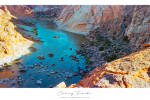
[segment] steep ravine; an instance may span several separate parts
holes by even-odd
[[[4,64],[6,67],[8,63],[25,55],[35,49],[29,47],[37,47],[38,43],[43,43],[34,35],[35,28],[34,24],[24,21],[27,18],[49,18],[46,20],[53,20],[57,25],[59,30],[62,30],[72,32],[71,35],[76,33],[85,35],[85,38],[90,40],[81,44],[83,50],[79,49],[73,49],[77,52],[74,53],[80,54],[80,56],[85,58],[86,61],[86,73],[92,69],[95,69],[84,76],[84,79],[75,84],[70,85],[70,81],[68,88],[131,88],[150,88],[149,68],[150,64],[149,63],[150,48],[147,46],[150,46],[149,42],[150,42],[150,5],[139,5],[141,6],[133,5],[95,5],[78,5],[56,6],[45,6],[15,5],[8,5],[6,6],[0,6],[0,24],[1,22],[0,31],[0,65]],[[46,72],[45,66],[44,68],[41,61],[37,66],[41,69]],[[64,82],[56,86],[58,88],[62,88],[66,87]],[[85,70],[79,68],[79,73],[84,75],[85,74]],[[26,62],[30,57],[29,54],[25,59]],[[30,30],[25,30],[21,28],[22,27],[26,27]],[[53,79],[58,79],[61,77],[54,76]],[[23,80],[22,81],[18,80],[21,86]],[[31,77],[31,79],[35,81],[33,84],[37,81]],[[29,66],[25,66],[31,68],[35,66]],[[62,80],[58,80],[54,85]],[[29,84],[31,87],[36,85]],[[19,28],[18,23],[22,26]],[[30,72],[29,76],[33,74]],[[23,26],[23,25],[27,24],[27,26]],[[3,70],[1,66],[0,70]],[[47,71],[49,73],[50,70]],[[22,86],[27,87],[23,85]]]

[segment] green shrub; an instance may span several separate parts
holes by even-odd
[[[85,54],[84,57],[87,57],[87,54]]]
[[[115,33],[117,32],[113,32],[113,35],[117,34]]]
[[[90,33],[93,33],[93,31],[90,31]]]
[[[110,45],[111,42],[107,39],[104,40],[104,45]]]
[[[98,33],[98,31],[95,31],[95,33]]]
[[[116,55],[114,54],[110,56],[106,56],[106,61],[108,62],[112,61],[116,59]]]
[[[91,63],[90,58],[86,58],[88,59],[85,59],[87,63],[90,63],[90,61]]]
[[[90,44],[90,46],[92,46],[96,43],[98,42],[95,41],[91,41]]]
[[[123,41],[130,42],[128,38],[128,36],[124,36],[126,37],[123,37]]]
[[[38,35],[37,30],[39,28],[34,28],[35,34],[36,35]]]
[[[57,14],[55,12],[53,17],[57,17]]]
[[[117,56],[114,54],[112,56],[111,54],[111,59],[114,60],[115,60]]]
[[[103,41],[104,41],[103,36],[96,36],[96,38],[98,42]]]
[[[113,40],[116,40],[116,37],[113,36]]]
[[[34,24],[35,26],[36,22],[31,22],[27,21],[27,23]]]
[[[103,45],[102,47],[99,47],[100,52],[101,51],[105,50],[104,49]]]
[[[35,34],[36,35],[38,35],[37,31]]]
[[[120,55],[124,55],[125,54],[121,52]]]
[[[105,56],[108,54],[103,52],[103,53],[100,55]]]

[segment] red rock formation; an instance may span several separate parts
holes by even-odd
[[[18,18],[23,18],[30,17],[34,17],[35,15],[33,10],[32,10],[28,7],[24,5],[6,5],[6,6],[10,13]]]
[[[6,6],[0,6],[0,24],[1,22],[0,27],[0,65],[7,64],[5,63],[9,63],[14,60],[30,52],[30,50],[28,48],[32,46],[35,43],[31,41],[24,38],[20,33],[16,31],[16,27],[12,21],[11,19],[15,17],[13,16],[9,13],[9,11]]]
[[[128,5],[124,6],[123,5],[119,6],[113,5],[103,5],[105,6],[99,5],[87,5],[89,6],[81,5],[76,6],[74,5],[67,5],[69,6],[65,6],[60,15],[55,21],[57,24],[59,29],[62,30],[69,31],[82,34],[89,34],[91,30],[98,28],[106,33],[111,35],[114,33],[116,33],[116,37],[120,36],[121,35],[125,36],[127,35],[131,41],[132,42],[130,42],[133,49],[134,50],[141,48],[144,43],[146,43],[150,42],[149,38],[150,30],[150,7],[149,5],[141,6],[132,6]]]
[[[85,76],[83,80],[79,81],[79,83],[70,85],[70,86],[66,88],[77,88],[81,87],[92,88],[96,87],[99,88],[149,88],[150,86],[150,62],[149,64],[150,56],[150,49],[149,47],[147,48],[142,50],[131,54],[122,58],[115,60],[109,63],[104,64],[98,67]]]
[[[125,32],[125,33],[130,39],[131,46],[134,46],[135,47],[134,50],[140,48],[141,48],[144,43],[149,43],[150,41],[150,6],[136,6],[134,9],[133,14],[133,18],[130,25],[128,27]]]
[[[130,40],[130,44],[133,50],[138,50],[141,46],[148,47],[148,48],[142,50],[137,52],[133,52],[133,53],[122,58],[116,60],[109,63],[106,63],[101,66],[98,67],[85,76],[84,79],[79,82],[80,83],[70,85],[68,88],[77,88],[82,87],[91,88],[95,87],[102,88],[106,88],[110,87],[115,88],[146,88],[150,87],[150,62],[149,64],[150,56],[150,48],[147,46],[150,46],[150,36],[150,7],[149,5],[141,6],[96,6],[92,5],[94,6],[66,6],[58,18],[55,22],[59,25],[59,29],[78,33],[83,34],[89,33],[89,31],[94,29],[98,27],[99,29],[108,35],[112,35],[114,32],[116,37],[121,36],[128,36]]]
[[[82,6],[80,5],[74,6],[68,5],[70,6],[65,6],[63,10],[60,15],[55,22],[58,24],[59,28],[60,29],[69,31],[77,33],[87,33],[91,30],[98,26],[100,22],[112,19],[118,18],[124,14],[123,7],[124,6],[114,6],[108,5],[102,6],[94,5]]]
[[[53,18],[54,16],[56,17],[56,16],[59,16],[60,12],[61,12],[64,6],[63,5],[26,5],[35,12],[34,13],[36,14],[36,16],[38,16],[38,17],[42,15],[50,17],[51,15]],[[55,15],[57,15],[55,16]]]

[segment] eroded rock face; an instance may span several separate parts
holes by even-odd
[[[105,21],[109,19],[112,19],[117,18],[123,15],[124,11],[123,10],[123,6],[115,6],[107,5],[103,6],[97,5],[78,5],[76,6],[65,6],[60,15],[56,20],[55,22],[58,24],[59,28],[60,29],[69,31],[82,34],[90,33],[88,32],[98,26],[101,21]]]
[[[58,18],[54,21],[57,23],[59,29],[62,30],[78,33],[83,34],[89,34],[90,32],[91,31],[97,28],[98,28],[105,33],[109,35],[115,34],[114,35],[115,37],[124,36],[128,36],[131,44],[130,44],[133,49],[133,51],[138,49],[142,47],[143,44],[150,42],[149,38],[150,32],[150,6],[148,5],[141,6],[143,5],[135,6],[127,5],[123,6],[123,5],[118,6],[114,5],[103,5],[105,6],[99,5],[73,5],[68,6],[65,6],[62,11]]]
[[[135,8],[134,7],[133,18],[130,25],[128,27],[125,32],[125,34],[129,37],[131,41],[131,45],[134,46],[134,50],[142,47],[142,44],[149,43],[150,41],[150,6],[137,6]]]
[[[150,62],[149,64],[150,56],[150,47],[147,48],[142,50],[131,54],[122,58],[115,60],[109,63],[106,63],[96,68],[84,77],[84,79],[79,82],[80,83],[70,85],[69,88],[74,88],[81,87],[92,88],[96,87],[99,88],[149,88],[150,86]]]
[[[33,45],[33,42],[26,39],[18,32],[15,29],[16,26],[11,22],[11,19],[15,17],[13,16],[9,13],[9,11],[6,6],[0,6],[0,66],[1,64],[3,65],[4,63],[8,63],[16,59],[17,58],[18,58],[22,55],[26,54],[30,52],[31,51],[27,49],[32,45]]]
[[[64,6],[62,5],[28,5],[26,6],[33,10],[36,16],[39,17],[53,18],[59,16],[59,15],[62,10]]]
[[[27,17],[35,17],[35,15],[34,11],[27,6],[23,5],[6,5],[6,6],[10,13],[18,18],[23,18],[23,19]]]

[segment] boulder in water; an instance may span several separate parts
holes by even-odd
[[[52,37],[54,38],[58,38],[60,37],[56,35],[54,36]]]
[[[37,84],[40,85],[42,84],[42,81],[41,80],[37,80]]]
[[[51,53],[48,54],[49,57],[53,57],[55,55]]]
[[[27,68],[22,68],[18,71],[21,72],[26,72],[27,70]]]

